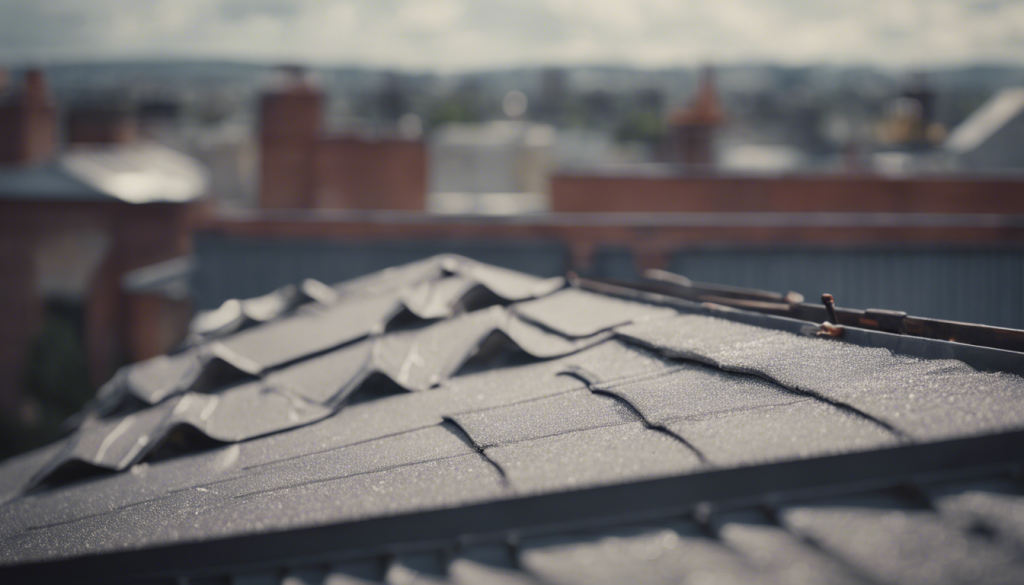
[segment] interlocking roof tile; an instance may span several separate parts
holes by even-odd
[[[692,419],[678,419],[663,423],[666,428],[690,444],[713,464],[720,466],[735,466],[828,455],[846,452],[883,448],[897,445],[900,438],[889,430],[869,420],[829,404],[811,400],[802,400],[796,402],[725,412]]]
[[[525,318],[569,337],[585,337],[629,323],[673,315],[674,311],[661,307],[609,297],[576,289],[565,289],[540,299],[517,304],[514,309],[516,313]]]
[[[484,448],[567,433],[573,431],[621,424],[638,420],[634,412],[619,401],[584,390],[578,390],[509,405],[457,414],[450,416],[472,439],[480,448]]]
[[[669,356],[710,364],[725,371],[747,373],[767,379],[785,387],[853,408],[915,438],[929,440],[982,432],[992,432],[1020,425],[1020,408],[1024,401],[1024,384],[1019,376],[998,372],[980,372],[957,360],[931,360],[895,354],[886,349],[863,347],[827,339],[810,337],[697,315],[680,315],[670,320],[634,324],[618,329],[617,333]]]
[[[880,333],[857,332],[833,341],[799,333],[807,327],[769,317],[622,299],[443,255],[331,287],[329,294],[299,295],[300,287],[237,303],[243,319],[194,336],[179,352],[121,369],[64,441],[0,464],[0,580],[252,582],[323,583],[656,583],[703,582],[840,583],[1013,582],[1019,578],[1024,547],[1024,489],[1016,472],[1024,442],[1024,379],[997,367],[1011,357],[940,341],[901,345]],[[891,351],[926,343],[928,352]],[[990,371],[972,368],[981,354]]]
[[[532,492],[557,489],[570,489],[576,486],[597,485],[619,481],[640,479],[693,471],[702,464],[694,451],[670,435],[650,429],[640,422],[625,422],[486,448],[484,453],[504,471],[516,491]]]

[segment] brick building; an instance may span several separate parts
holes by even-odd
[[[84,397],[126,360],[166,350],[168,345],[143,349],[142,337],[159,335],[160,327],[154,320],[165,308],[152,306],[151,300],[124,294],[120,280],[127,271],[185,253],[189,249],[192,220],[200,211],[197,200],[206,193],[207,175],[194,159],[156,144],[123,143],[122,117],[70,117],[73,148],[64,149],[58,140],[59,110],[49,96],[42,72],[29,70],[0,105],[0,252],[0,265],[5,283],[0,293],[0,415],[9,429],[13,418],[24,425],[44,425],[50,397],[70,393],[68,379],[81,386]]]
[[[285,81],[280,87],[263,95],[260,104],[260,206],[268,208],[327,208],[424,210],[427,185],[427,153],[423,142],[392,137],[332,136],[322,132],[325,95],[306,79],[301,68],[287,68]]]

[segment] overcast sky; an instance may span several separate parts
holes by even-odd
[[[921,66],[989,62],[1024,63],[1024,0],[0,0],[0,61],[41,63],[103,58],[192,57],[366,65],[450,71],[484,67],[535,64],[613,63],[644,66],[687,65],[699,62],[862,63],[899,66]]]

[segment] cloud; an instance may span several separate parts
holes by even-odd
[[[699,62],[773,61],[792,64],[831,63],[869,63],[902,66],[998,61],[1024,63],[1024,3],[1017,0],[848,0],[839,4],[817,0],[132,0],[45,0],[0,0],[0,61],[76,60],[85,58],[202,57],[304,61],[327,64],[355,64],[441,70],[548,63],[629,63],[644,66],[664,66]]]

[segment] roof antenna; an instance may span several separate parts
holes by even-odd
[[[818,336],[837,337],[841,336],[843,332],[843,327],[838,324],[838,318],[835,309],[834,298],[832,294],[824,293],[821,298],[827,312],[828,320],[822,323],[817,334]]]
[[[832,294],[823,293],[821,299],[826,309],[829,320],[832,324],[838,324],[838,319],[835,310],[834,298]]]

